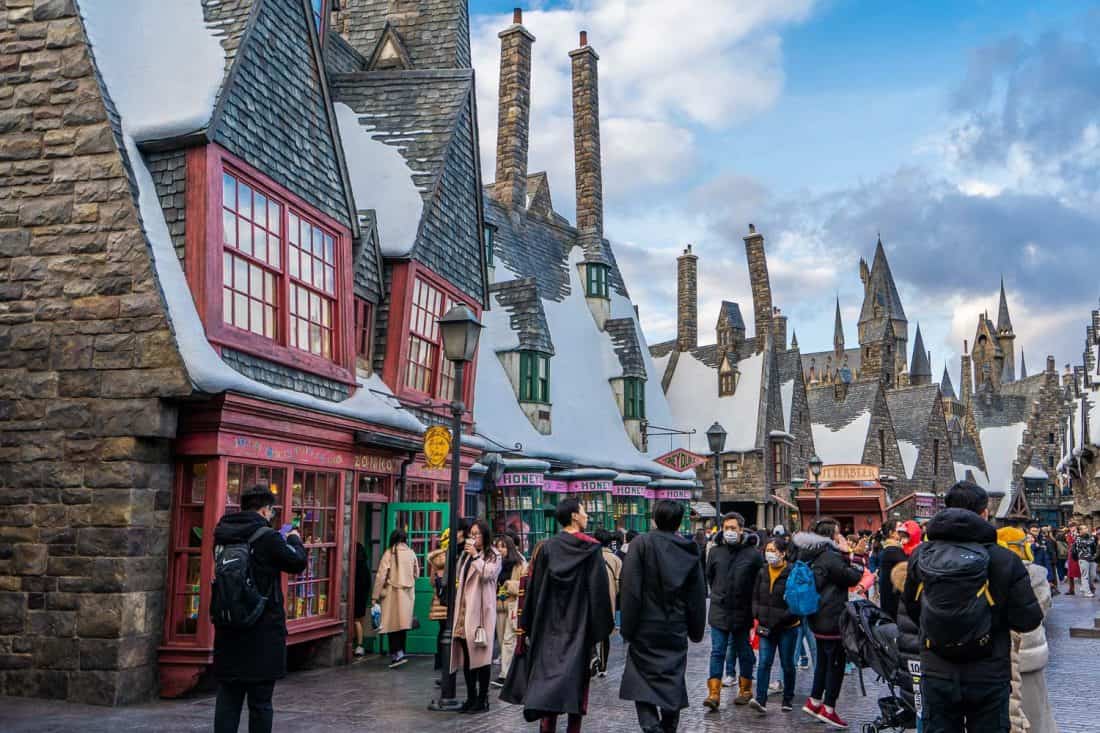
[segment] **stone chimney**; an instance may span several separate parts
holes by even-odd
[[[968,346],[968,341],[964,340],[964,352],[960,359],[961,369],[960,400],[964,405],[968,405],[973,393],[973,379],[972,362]]]
[[[501,41],[497,146],[495,182],[493,187],[494,197],[508,208],[526,209],[531,85],[532,48],[535,38],[522,24],[522,10],[517,7],[514,11],[513,24],[498,34]]]
[[[588,45],[587,32],[581,30],[579,47],[569,53],[572,63],[572,84],[576,193],[576,225],[586,251],[599,250],[603,234],[602,172],[598,83],[598,53]]]
[[[697,256],[692,253],[692,245],[689,244],[677,261],[677,351],[686,351],[698,347],[698,311],[697,288]]]
[[[788,320],[787,316],[781,314],[781,309],[777,308],[773,308],[772,327],[777,351],[787,351],[787,338]]]
[[[757,353],[764,350],[766,338],[771,338],[771,322],[773,309],[768,270],[763,235],[757,232],[753,224],[749,224],[749,234],[744,238],[752,292],[754,309],[755,340]]]

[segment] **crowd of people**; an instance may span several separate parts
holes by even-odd
[[[978,486],[962,481],[946,492],[945,508],[923,526],[912,520],[885,525],[878,533],[844,534],[838,522],[825,516],[791,537],[783,526],[757,531],[736,511],[723,515],[712,529],[689,538],[679,534],[685,508],[678,501],[656,501],[651,532],[588,531],[588,517],[580,503],[568,496],[557,505],[555,516],[561,531],[534,546],[525,559],[519,537],[508,531],[495,536],[485,520],[459,524],[453,599],[446,592],[446,547],[441,547],[426,558],[436,592],[429,619],[444,621],[452,601],[450,657],[436,663],[464,676],[466,699],[458,712],[471,715],[489,710],[491,688],[500,688],[500,699],[522,706],[524,718],[548,733],[564,718],[567,733],[579,732],[588,709],[590,679],[606,674],[616,628],[626,646],[619,696],[634,703],[644,733],[672,733],[691,701],[685,679],[689,644],[710,635],[708,686],[700,701],[708,713],[722,709],[723,689],[731,688],[732,704],[764,716],[772,712],[768,698],[778,698],[780,714],[794,714],[796,678],[801,670],[813,676],[801,713],[836,730],[849,727],[836,707],[847,676],[862,659],[850,659],[844,618],[857,603],[874,603],[891,627],[899,658],[919,672],[914,715],[924,733],[1057,733],[1047,698],[1044,672],[1048,654],[1042,622],[1055,594],[1094,595],[1098,538],[1085,524],[1063,529],[1039,526],[995,528],[989,521],[988,494]],[[216,623],[215,672],[220,682],[217,710],[218,730],[235,729],[246,697],[252,718],[270,726],[273,682],[285,673],[285,645],[274,643],[286,628],[281,603],[271,602],[252,628]],[[416,580],[422,571],[402,529],[395,529],[374,577],[356,577],[356,587],[369,586],[375,625],[386,636],[392,669],[406,664],[405,638],[419,624],[414,612]],[[274,497],[262,486],[244,495],[241,514],[225,516],[216,533],[219,544],[252,547],[253,581],[277,600],[279,572],[299,572],[303,553],[296,531],[262,531],[273,518]],[[264,648],[261,665],[245,663],[241,649]],[[356,631],[356,654],[362,654],[362,617]],[[366,603],[357,603],[356,617],[366,616]]]

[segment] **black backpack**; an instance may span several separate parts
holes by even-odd
[[[988,657],[992,652],[993,609],[995,602],[989,588],[988,570],[990,559],[988,550],[983,544],[961,542],[931,541],[920,548],[918,562],[920,578],[916,597],[920,604],[920,639],[922,648],[933,652],[946,660],[962,662]]]
[[[239,630],[250,628],[258,621],[264,610],[268,599],[260,593],[254,581],[252,569],[252,544],[262,536],[275,530],[265,526],[256,530],[246,542],[214,546],[215,563],[210,610],[212,623],[218,628]]]

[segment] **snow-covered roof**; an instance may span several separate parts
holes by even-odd
[[[639,453],[627,433],[609,380],[621,376],[622,368],[609,336],[598,328],[586,301],[576,264],[584,259],[583,249],[575,246],[569,254],[569,291],[559,300],[543,298],[542,304],[555,349],[550,368],[551,433],[543,436],[533,427],[521,407],[497,352],[514,347],[515,338],[507,310],[498,307],[483,313],[484,330],[479,343],[478,376],[475,387],[474,416],[478,431],[504,443],[521,442],[526,455],[588,466],[600,466],[620,472],[643,473],[659,476],[683,476],[651,460],[664,452],[652,443],[650,455]],[[629,300],[613,292],[611,317],[634,319],[646,364],[646,408],[649,421],[659,426],[673,424],[660,383]],[[503,262],[497,262],[496,280],[507,280],[519,276]]]
[[[361,378],[362,386],[351,398],[337,403],[257,382],[229,367],[209,343],[165,221],[154,183],[137,145],[138,140],[178,135],[200,129],[208,123],[225,68],[225,52],[216,37],[217,28],[205,24],[200,2],[158,3],[118,2],[111,0],[86,0],[80,3],[95,62],[121,121],[125,155],[137,186],[137,201],[145,233],[152,249],[154,269],[168,309],[168,315],[188,376],[197,390],[212,394],[231,391],[414,432],[423,431],[422,423],[385,396],[391,390],[376,376]]]
[[[970,465],[955,461],[954,466],[955,477],[958,482],[967,479],[967,472],[971,473],[976,483],[983,488],[989,489],[990,485],[989,479],[985,471],[981,470],[978,466]]]
[[[912,479],[918,459],[919,447],[910,441],[899,439],[897,442],[902,458],[907,479]]]
[[[1017,457],[1017,449],[1022,443],[1027,422],[1019,422],[1000,427],[988,427],[980,430],[979,436],[986,462],[991,490],[1010,492],[1013,478],[1013,465]]]
[[[1023,478],[1028,479],[1041,480],[1045,480],[1049,479],[1049,474],[1045,471],[1035,466],[1029,465],[1023,474]]]
[[[794,390],[794,380],[789,380],[781,383],[780,388],[780,394],[782,405],[785,430],[789,432],[792,430],[791,421],[792,410]]]
[[[812,433],[816,452],[825,464],[862,464],[865,443],[871,422],[871,411],[864,411],[848,424],[838,429],[834,429],[824,424],[815,422],[812,426]]]
[[[704,455],[709,454],[705,433],[716,420],[727,432],[725,451],[746,452],[757,448],[764,360],[764,352],[751,355],[737,363],[740,376],[734,395],[718,397],[718,372],[697,359],[692,352],[686,351],[679,354],[675,371],[666,393],[673,420],[672,424],[679,430],[695,430],[690,449]]]
[[[349,177],[357,206],[362,209],[374,209],[378,223],[380,248],[385,256],[405,256],[411,251],[416,241],[424,206],[423,191],[413,182],[413,173],[399,147],[382,141],[379,137],[393,133],[382,131],[383,119],[377,122],[369,115],[359,115],[343,102],[336,102],[334,106],[348,168]],[[406,134],[424,134],[413,131]]]

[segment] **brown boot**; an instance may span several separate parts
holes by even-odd
[[[717,711],[720,705],[722,683],[720,678],[712,678],[707,680],[708,691],[708,695],[702,704],[711,711]]]
[[[734,702],[735,705],[747,705],[752,699],[752,678],[739,677],[739,693]]]

